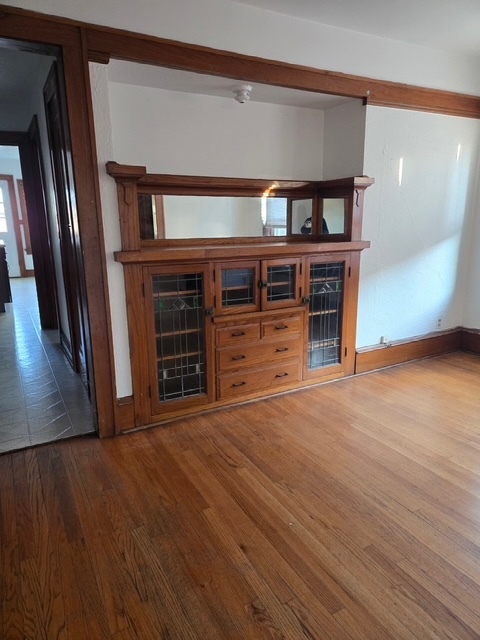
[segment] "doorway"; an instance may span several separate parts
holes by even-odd
[[[0,317],[0,452],[95,431],[93,414],[89,396],[89,380],[85,349],[84,326],[87,321],[85,288],[82,289],[83,266],[78,258],[80,238],[76,221],[75,190],[69,145],[68,121],[62,115],[66,108],[62,87],[61,57],[54,47],[34,47],[34,52],[0,47],[1,69],[11,69],[11,74],[2,75],[0,109],[2,123],[8,130],[0,132],[0,189],[6,213],[3,228],[8,223],[7,261],[10,267],[12,302]],[[15,171],[4,172],[5,161],[1,149],[8,149],[11,155],[17,154]]]

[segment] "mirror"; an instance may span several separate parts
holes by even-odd
[[[168,239],[166,240],[209,238],[249,238],[287,235],[289,199],[285,197],[275,196],[252,197],[248,196],[156,195],[139,193],[138,199],[141,239],[146,240]],[[292,225],[294,220],[295,227],[301,227],[305,219],[312,216],[313,199],[292,200]]]
[[[312,199],[298,199],[296,200],[292,200],[291,205],[291,215],[292,219],[291,234],[300,234],[307,235],[312,234],[312,226],[313,204]]]
[[[323,223],[322,234],[344,234],[347,209],[347,198],[323,198]]]

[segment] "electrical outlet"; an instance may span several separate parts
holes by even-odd
[[[436,323],[436,329],[439,330],[441,329],[442,325],[442,317],[438,317]]]
[[[381,336],[380,341],[381,344],[387,344],[391,341],[389,341],[389,337],[384,335],[385,336]]]

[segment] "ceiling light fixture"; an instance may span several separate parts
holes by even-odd
[[[251,85],[244,84],[236,87],[232,90],[234,95],[234,99],[239,103],[243,104],[249,100],[251,95],[252,87]]]

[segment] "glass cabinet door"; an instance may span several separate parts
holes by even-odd
[[[188,399],[194,402],[207,397],[206,321],[205,270],[196,264],[193,268],[183,267],[170,271],[147,270],[149,276],[146,282],[146,297],[148,318],[154,341],[150,355],[152,413],[161,412],[167,405],[180,400],[183,406]]]
[[[262,262],[262,309],[268,309],[281,308],[300,305],[301,301],[301,259],[276,259],[274,260],[267,260]]]
[[[216,291],[216,307],[218,311],[223,314],[236,313],[247,311],[254,311],[260,309],[259,282],[259,261],[246,261],[244,262],[221,263],[216,265],[215,275]]]
[[[312,258],[308,264],[309,292],[308,318],[307,372],[311,372],[328,367],[338,368],[342,364],[343,354],[345,285],[346,265],[346,260],[332,262],[317,262]]]

